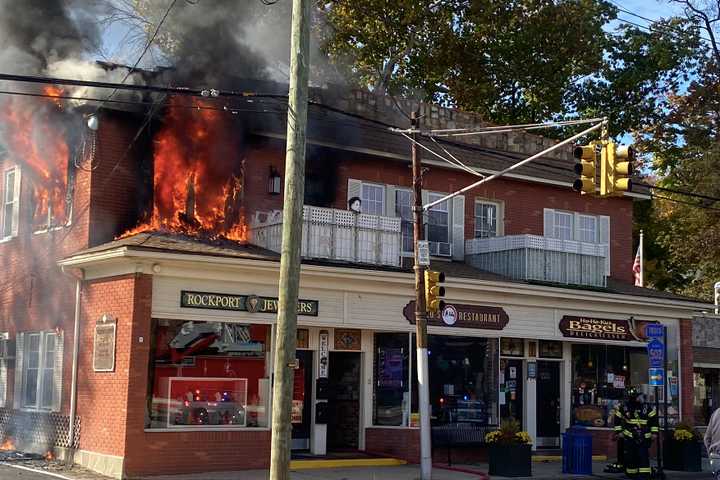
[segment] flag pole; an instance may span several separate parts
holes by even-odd
[[[644,287],[644,234],[642,228],[640,231],[639,247],[640,253],[640,287]]]

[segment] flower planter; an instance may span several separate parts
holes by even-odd
[[[671,470],[693,472],[701,472],[701,444],[696,441],[676,441],[672,436],[672,432],[668,432],[665,438],[666,441],[663,445],[664,469]]]
[[[532,476],[531,469],[531,445],[522,445],[518,444],[514,445],[507,445],[491,444],[489,447],[489,474],[492,476],[517,477],[528,477]]]

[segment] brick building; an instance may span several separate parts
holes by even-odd
[[[100,111],[98,132],[83,131],[70,147],[61,206],[43,207],[36,170],[10,148],[1,161],[3,209],[1,219],[0,331],[4,335],[0,372],[0,435],[24,448],[70,452],[78,463],[118,478],[167,473],[262,468],[269,464],[271,382],[279,259],[285,131],[282,101],[257,97],[234,107],[206,101],[189,108],[175,100],[138,136],[145,112]],[[609,199],[581,196],[571,190],[573,160],[565,149],[438,206],[428,214],[426,228],[434,269],[447,273],[448,308],[430,322],[430,383],[434,434],[462,428],[475,446],[468,454],[482,454],[484,433],[511,417],[533,436],[535,449],[558,448],[562,431],[577,423],[593,431],[595,453],[610,452],[611,411],[629,386],[639,387],[651,398],[642,326],[655,321],[668,326],[670,367],[670,423],[692,415],[693,368],[692,317],[705,303],[633,286],[632,202],[648,197],[642,192]],[[293,449],[313,456],[354,449],[416,461],[419,455],[413,326],[406,313],[414,296],[411,254],[409,142],[387,127],[407,125],[389,99],[366,93],[316,89],[310,110],[302,270],[293,419]],[[546,138],[519,133],[476,136],[472,140],[422,141],[438,155],[423,152],[425,198],[431,201],[552,145]],[[425,128],[478,127],[483,123],[471,114],[420,104]],[[437,156],[459,160],[450,165]]]

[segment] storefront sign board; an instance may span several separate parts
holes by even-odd
[[[615,340],[628,341],[639,340],[633,332],[627,320],[603,319],[578,316],[567,316],[563,316],[559,324],[559,329],[564,337],[577,338],[584,338],[606,340]]]
[[[277,313],[278,309],[278,299],[275,297],[262,297],[254,295],[241,295],[206,292],[187,291],[183,290],[181,293],[181,308],[193,308],[234,311],[246,311],[250,313]],[[315,300],[298,299],[297,315],[314,316],[318,316],[319,308],[319,302]]]
[[[93,359],[93,368],[95,372],[110,372],[114,371],[115,363],[116,337],[116,321],[109,321],[111,322],[98,323],[95,328]]]
[[[537,363],[535,362],[528,362],[527,365],[527,378],[530,379],[535,379],[537,375]]]
[[[441,313],[428,314],[428,325],[441,326],[450,327],[473,328],[491,330],[503,330],[510,320],[506,312],[501,307],[484,306],[461,304],[447,304]],[[412,324],[415,324],[415,301],[410,301],[403,310],[404,317]]]
[[[342,329],[336,328],[334,331],[334,346],[335,350],[361,350],[361,330],[355,329]]]

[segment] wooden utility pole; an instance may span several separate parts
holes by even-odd
[[[429,399],[429,381],[427,347],[427,324],[426,301],[424,293],[424,277],[425,267],[419,263],[419,241],[424,240],[424,231],[422,193],[422,169],[419,150],[415,141],[411,145],[414,207],[413,205],[414,234],[415,309],[416,331],[417,370],[419,399],[421,454],[421,480],[430,480],[432,468]],[[418,119],[416,112],[411,112],[412,139],[417,140]]]
[[[304,194],[306,137],[308,94],[310,0],[293,0],[290,60],[290,76],[287,123],[283,219],[279,288],[279,298],[275,348],[272,416],[270,480],[290,480],[291,414],[296,353],[297,309],[299,289],[302,225]]]

